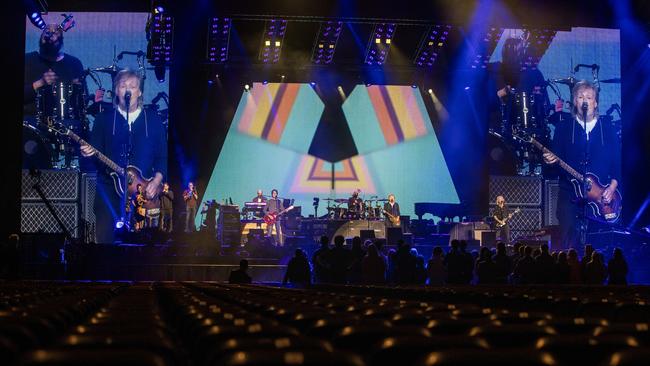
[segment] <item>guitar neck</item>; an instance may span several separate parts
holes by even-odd
[[[95,149],[96,152],[95,155],[99,161],[100,161],[104,164],[110,169],[121,175],[124,175],[124,168],[121,167],[105,155]],[[84,145],[93,146],[73,132],[68,130],[67,134],[70,138],[80,145]]]
[[[562,158],[557,157],[558,159],[558,163],[562,169],[563,169],[577,180],[582,181],[583,179],[583,175],[577,171],[561,159]],[[544,153],[553,153],[553,152],[537,141],[533,138],[531,138],[531,142],[533,145]]]

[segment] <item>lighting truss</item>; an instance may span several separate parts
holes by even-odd
[[[418,66],[430,67],[434,64],[446,42],[448,39],[451,29],[451,25],[431,25],[428,29],[421,41],[414,58],[413,63]]]
[[[262,44],[260,50],[259,58],[264,64],[275,63],[279,61],[287,25],[287,20],[281,19],[271,19],[266,21],[265,22],[264,31],[262,39]]]
[[[170,65],[173,51],[173,17],[164,12],[161,12],[156,14],[152,14],[151,22],[149,28],[149,35],[148,54],[147,54],[150,64],[154,65],[163,66]]]
[[[365,58],[365,64],[370,65],[382,65],[385,63],[394,35],[396,28],[396,23],[378,23],[375,24],[369,40]]]
[[[226,62],[228,58],[230,31],[232,26],[232,22],[231,18],[224,18],[214,17],[209,20],[208,33],[207,58],[208,62],[217,64]]]
[[[490,58],[496,47],[504,31],[504,28],[497,28],[493,27],[489,28],[484,37],[481,41],[482,44],[478,47],[471,62],[471,68],[487,68]]]
[[[341,21],[327,21],[325,22],[321,22],[312,53],[311,61],[316,64],[331,64],[332,62],[338,40],[341,33],[343,22]]]
[[[549,47],[557,33],[557,30],[545,29],[529,29],[524,31],[522,38],[525,42],[526,54],[522,67],[525,69],[536,69],[541,59]]]

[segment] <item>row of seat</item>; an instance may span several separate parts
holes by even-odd
[[[19,283],[0,283],[0,357],[10,363],[25,365],[97,364],[102,365],[270,365],[292,364],[313,365],[393,365],[532,364],[554,365],[585,364],[624,365],[648,364],[650,342],[648,302],[650,291],[644,287],[460,287],[438,288],[317,285],[309,290],[257,285],[233,285],[214,283],[92,283],[23,282]]]

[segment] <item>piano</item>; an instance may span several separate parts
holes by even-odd
[[[423,215],[428,213],[444,220],[449,219],[450,220],[457,216],[461,219],[470,215],[469,209],[468,209],[466,204],[462,203],[457,204],[422,202],[416,202],[414,206],[415,213],[419,220],[421,220]]]

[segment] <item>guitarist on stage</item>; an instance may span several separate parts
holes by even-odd
[[[115,109],[99,114],[95,119],[89,143],[81,146],[80,151],[85,158],[100,152],[122,167],[126,165],[125,153],[131,136],[131,151],[130,164],[140,169],[144,177],[153,178],[145,190],[145,199],[150,200],[155,199],[167,170],[167,147],[166,130],[159,117],[143,107],[142,86],[142,78],[138,73],[130,70],[122,70],[116,75],[113,85]],[[98,170],[97,185],[94,207],[96,218],[97,243],[114,243],[113,231],[117,220],[122,216],[123,200],[116,192],[114,182],[110,175],[111,171],[97,163]]]
[[[385,222],[386,228],[395,227],[399,227],[400,208],[398,203],[395,200],[395,196],[392,194],[388,194],[388,202],[384,203]]]
[[[553,153],[544,153],[544,159],[547,164],[556,164],[559,158],[579,172],[584,172],[585,144],[588,149],[588,159],[586,171],[595,174],[599,179],[602,185],[608,185],[602,194],[602,200],[606,203],[610,202],[613,198],[619,185],[619,181],[621,174],[621,151],[620,142],[616,132],[612,125],[598,115],[598,89],[592,84],[582,80],[574,86],[572,93],[573,104],[572,111],[573,119],[564,124],[558,124],[554,133],[552,145],[550,149]],[[580,219],[583,214],[584,203],[577,200],[574,186],[571,182],[571,176],[561,171],[560,178],[557,214],[562,240],[561,246],[565,248],[579,246],[580,232]],[[586,112],[586,124],[583,120],[583,107]]]
[[[272,193],[272,197],[266,201],[266,205],[264,211],[265,215],[270,214],[278,213],[284,210],[283,201],[278,198],[278,189],[274,189],[270,192]],[[283,246],[284,242],[281,225],[281,217],[278,217],[274,224],[268,225],[266,229],[267,231],[266,235],[270,237],[272,233],[273,226],[275,226],[276,232],[275,241],[276,245]]]
[[[496,206],[493,213],[493,217],[496,223],[497,237],[501,241],[505,243],[506,245],[510,243],[510,229],[508,219],[512,217],[506,204],[504,196],[499,195],[496,199]]]

